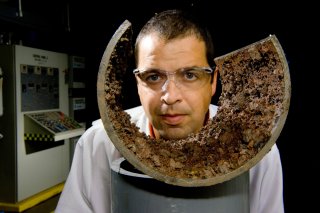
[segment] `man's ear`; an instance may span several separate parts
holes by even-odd
[[[216,65],[215,70],[213,75],[212,84],[212,96],[214,96],[216,92],[217,86],[218,73],[219,71],[217,66]]]

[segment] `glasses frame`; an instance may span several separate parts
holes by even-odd
[[[166,75],[167,77],[167,79],[162,86],[162,90],[164,85],[165,86],[169,80],[172,75],[174,76],[177,72],[182,72],[186,70],[199,70],[205,72],[210,75],[212,76],[215,71],[216,67],[216,66],[211,67],[209,66],[199,67],[196,66],[192,67],[188,67],[179,69],[173,72],[166,71],[164,70],[150,69],[150,71],[153,70],[157,70],[157,71],[162,73]],[[136,75],[138,75],[149,70],[145,69],[146,70],[136,68],[136,69],[133,70],[133,74]],[[176,84],[177,86],[177,83],[178,82],[174,81]],[[140,77],[139,78],[142,80]]]
[[[215,70],[216,66],[211,67],[209,66],[207,67],[192,67],[182,68],[177,70],[173,72],[171,72],[163,70],[159,70],[157,71],[161,71],[161,72],[166,74],[167,76],[170,75],[174,75],[175,73],[190,69],[201,70],[208,73],[209,74],[213,74]],[[137,75],[138,74],[144,72],[149,70],[147,70],[141,69],[137,68],[136,67],[133,71],[133,74]]]

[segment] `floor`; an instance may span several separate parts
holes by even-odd
[[[22,212],[25,213],[53,213],[55,209],[60,196],[60,194],[54,196],[53,197],[48,199],[49,200],[44,201],[33,207]]]
[[[0,213],[50,213],[54,213],[54,211],[56,207],[62,191],[64,184],[65,183],[61,183],[48,189],[38,193],[17,203],[11,204],[13,203],[6,203],[0,202]]]
[[[32,207],[27,209],[24,211],[21,212],[23,213],[54,213],[54,211],[55,209],[60,196],[60,193]],[[17,211],[4,211],[0,210],[0,213],[17,213]]]

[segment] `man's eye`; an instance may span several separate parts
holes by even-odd
[[[160,79],[160,78],[159,74],[151,74],[146,77],[146,81],[153,82],[154,82]]]
[[[198,79],[198,77],[197,72],[195,72],[190,70],[188,71],[184,71],[182,74],[184,78],[184,79],[189,80],[194,80]]]
[[[164,78],[162,74],[158,72],[145,72],[147,73],[143,73],[142,78],[145,82],[152,83],[156,83],[160,81]]]

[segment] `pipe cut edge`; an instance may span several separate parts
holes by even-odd
[[[105,129],[113,144],[119,151],[132,165],[145,174],[163,182],[174,185],[189,187],[209,186],[224,182],[238,176],[247,171],[258,163],[270,150],[278,138],[283,128],[289,109],[291,93],[291,85],[288,64],[282,48],[278,40],[275,35],[271,35],[266,38],[240,49],[214,59],[219,69],[222,81],[225,74],[223,70],[227,59],[249,49],[253,49],[258,45],[265,42],[271,42],[275,48],[283,70],[283,78],[282,80],[284,84],[282,102],[282,106],[275,120],[274,120],[270,138],[254,156],[242,165],[224,174],[220,174],[209,178],[188,178],[176,176],[172,176],[165,173],[157,168],[145,163],[136,153],[129,149],[123,140],[127,136],[120,136],[118,123],[115,119],[124,119],[126,118],[113,117],[112,111],[124,111],[114,103],[114,98],[106,99],[106,95],[110,96],[110,85],[114,80],[108,77],[110,69],[113,69],[119,61],[123,60],[120,70],[115,69],[115,75],[120,75],[125,72],[128,67],[127,59],[132,56],[132,48],[125,49],[118,45],[125,40],[130,45],[132,44],[131,35],[131,23],[126,19],[116,31],[109,42],[102,57],[99,69],[97,83],[97,96],[100,115]],[[115,54],[119,54],[120,49],[119,60],[114,60]],[[114,93],[122,93],[119,90]],[[218,110],[217,115],[221,112]],[[121,90],[121,82],[119,86]],[[129,127],[122,127],[126,129]],[[136,137],[142,137],[140,135]]]

